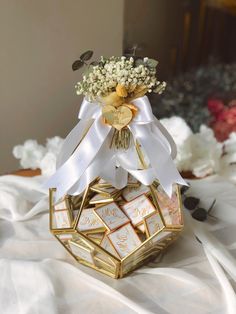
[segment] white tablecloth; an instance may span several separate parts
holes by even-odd
[[[65,314],[110,313],[114,314],[143,313],[179,313],[183,314],[226,313],[236,313],[236,298],[234,289],[236,288],[236,186],[216,176],[201,180],[191,181],[191,187],[189,194],[200,197],[204,206],[209,206],[215,197],[217,202],[213,213],[218,219],[202,223],[193,220],[187,211],[185,211],[185,229],[179,240],[170,247],[163,256],[159,257],[156,261],[134,272],[129,276],[123,279],[115,280],[75,263],[64,249],[49,232],[48,223],[48,200],[41,187],[43,177],[27,178],[12,176],[1,176],[0,181],[0,283],[0,313],[7,314],[49,314],[60,313]],[[196,235],[202,243],[196,240]]]

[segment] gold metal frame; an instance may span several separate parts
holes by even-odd
[[[156,189],[156,182],[149,186],[153,205],[159,213],[164,226],[163,228],[148,238],[133,251],[123,258],[118,258],[99,246],[99,244],[85,233],[83,233],[76,229],[82,211],[87,200],[89,188],[93,183],[91,183],[84,192],[77,217],[72,222],[70,228],[60,229],[55,228],[53,224],[54,205],[53,196],[56,190],[57,189],[50,189],[49,192],[50,214],[50,231],[65,248],[79,263],[92,268],[113,278],[121,278],[135,269],[141,266],[149,260],[155,257],[164,249],[176,240],[183,229],[183,218],[181,196],[179,186],[177,188],[179,211],[181,218],[181,225],[166,225],[161,209],[159,206],[155,191]],[[73,238],[73,241],[80,241],[80,246],[83,242],[86,249],[91,248],[94,258],[94,265],[76,256],[72,253],[68,244],[64,239],[63,241],[57,236],[61,234],[71,234]],[[163,234],[163,238],[159,241],[155,241],[155,236]]]

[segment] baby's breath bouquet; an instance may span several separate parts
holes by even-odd
[[[156,68],[158,63],[156,60],[147,58],[127,57],[124,56],[118,57],[113,56],[108,58],[101,57],[99,61],[94,61],[89,64],[85,63],[92,57],[93,51],[87,51],[81,55],[79,60],[75,61],[72,66],[74,71],[86,64],[86,69],[82,76],[82,80],[76,84],[76,91],[78,95],[83,94],[88,101],[93,102],[99,102],[102,106],[102,113],[104,122],[115,128],[115,130],[111,146],[118,148],[128,148],[130,144],[130,133],[127,126],[133,119],[137,113],[138,109],[132,102],[133,100],[143,96],[147,93],[153,92],[161,94],[167,84],[158,80],[156,76]]]
[[[157,78],[156,73],[157,61],[146,57],[142,59],[131,57],[127,58],[126,56],[105,58],[102,56],[99,62],[92,62],[87,68],[83,75],[82,80],[76,84],[76,91],[78,95],[83,94],[89,101],[101,100],[106,104],[113,104],[114,106],[118,106],[127,101],[144,95],[149,92],[162,93],[166,85],[165,81],[161,83]]]

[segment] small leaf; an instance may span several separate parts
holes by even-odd
[[[157,61],[153,59],[148,59],[146,62],[147,66],[153,68],[154,68],[158,65],[158,61]]]
[[[82,54],[81,54],[80,58],[83,62],[84,61],[90,60],[93,55],[93,51],[89,50],[87,51]]]
[[[195,209],[198,204],[199,204],[200,200],[200,199],[193,197],[186,197],[185,201],[184,199],[184,204],[185,208],[189,209],[187,210],[191,210]]]
[[[202,244],[201,240],[196,236],[196,240],[201,244]]]
[[[99,62],[98,61],[94,61],[90,63],[90,65],[95,66],[99,65]]]
[[[103,67],[105,64],[105,60],[104,62],[102,61],[101,61],[97,64],[101,67]]]
[[[207,218],[207,210],[203,208],[198,208],[192,213],[192,217],[197,220],[200,221],[205,221]]]
[[[144,65],[144,63],[143,59],[139,58],[135,60],[135,66],[138,67],[140,65]]]
[[[184,185],[182,186],[181,187],[181,194],[183,194],[191,187]]]
[[[81,68],[82,66],[83,68],[84,62],[80,60],[76,60],[72,65],[72,70],[75,71]]]

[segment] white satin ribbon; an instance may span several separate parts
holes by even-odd
[[[133,135],[134,140],[138,140],[141,145],[147,164],[147,169],[140,169],[137,153],[133,141],[128,151],[118,150],[110,147],[111,139],[114,129],[110,126],[103,123],[102,117],[101,104],[97,103],[91,103],[84,99],[81,106],[79,114],[79,122],[66,138],[61,151],[57,164],[57,172],[44,184],[48,188],[57,187],[56,200],[66,194],[78,194],[82,193],[88,184],[98,176],[102,177],[109,182],[115,187],[120,189],[126,186],[127,182],[127,174],[130,173],[145,185],[150,185],[154,179],[158,180],[167,194],[171,196],[173,183],[186,184],[177,170],[172,158],[175,158],[177,152],[175,143],[168,132],[154,116],[148,98],[144,96],[131,101],[139,110],[128,127]]]

